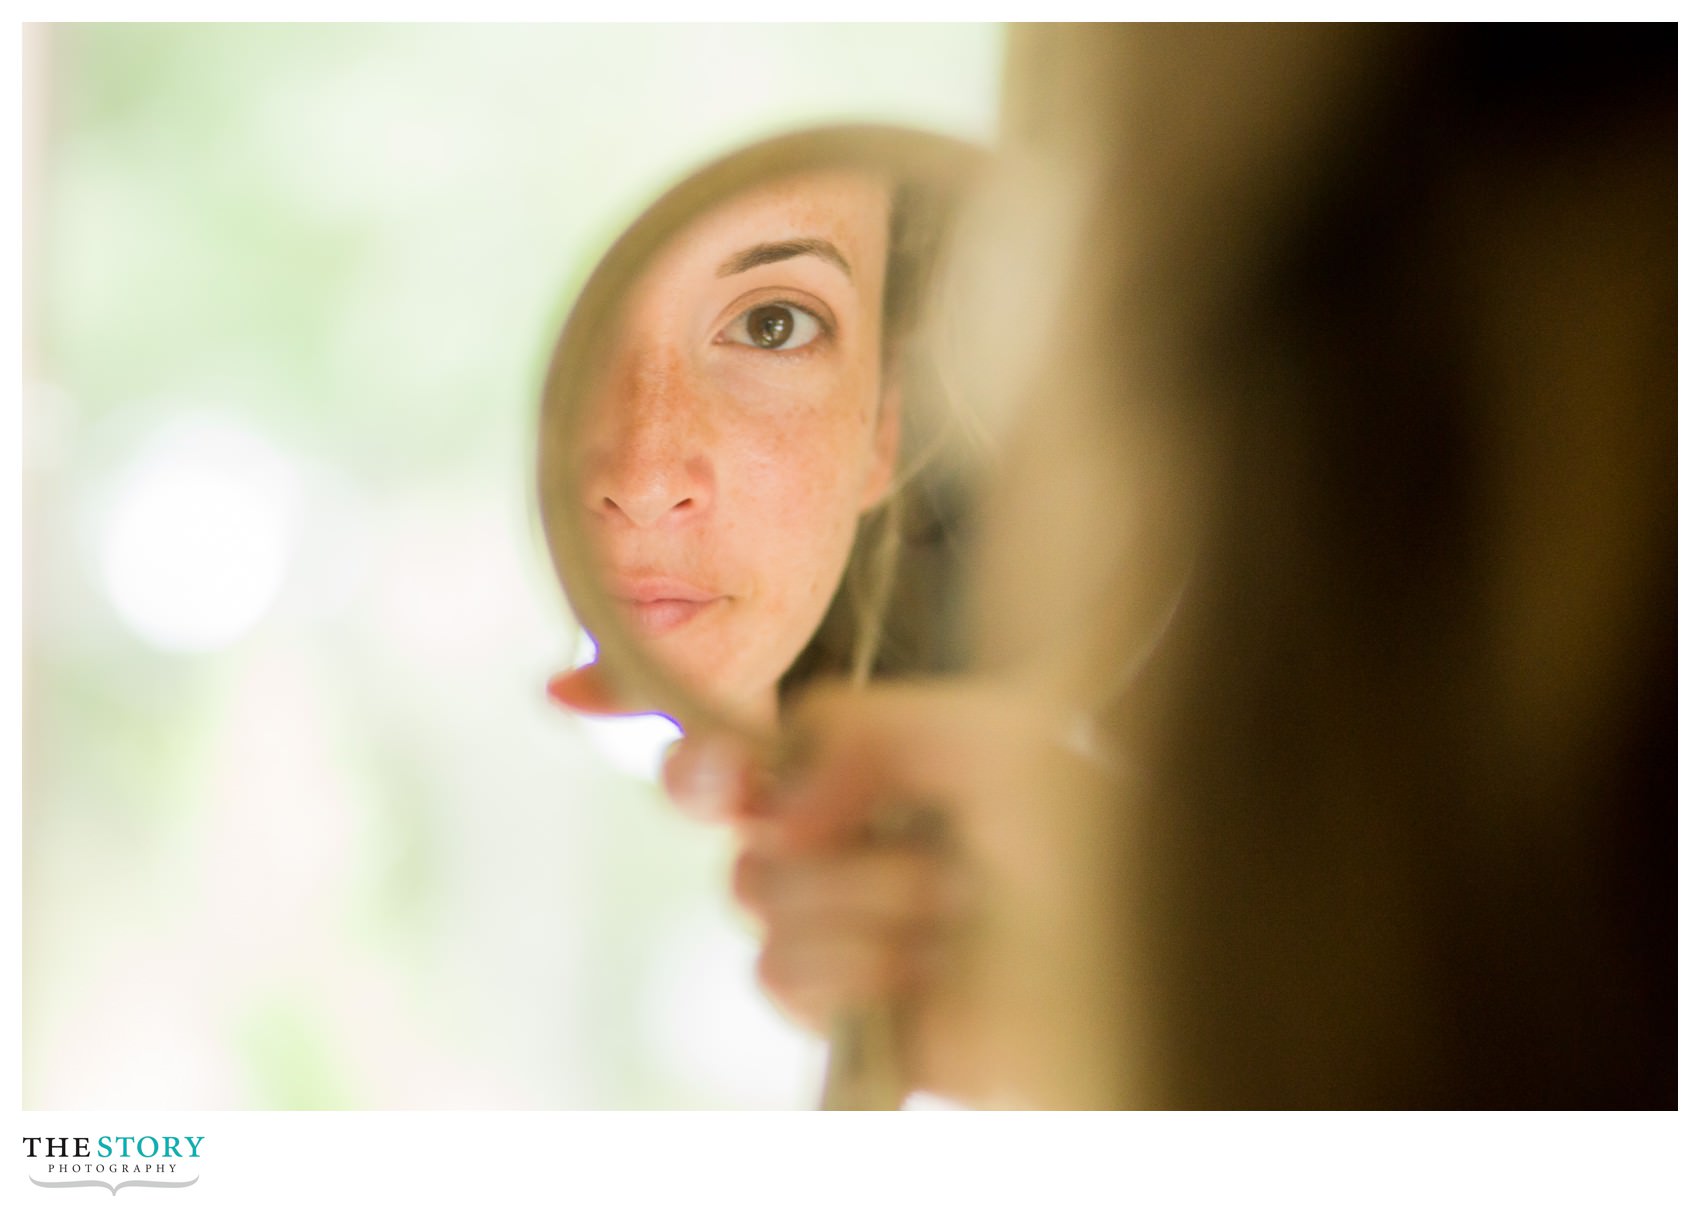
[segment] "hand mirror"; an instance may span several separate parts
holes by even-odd
[[[956,572],[971,459],[927,336],[938,320],[932,286],[962,197],[984,154],[953,139],[892,128],[848,127],[802,132],[761,143],[713,163],[660,198],[614,245],[584,287],[556,347],[544,391],[538,469],[544,535],[576,615],[598,643],[598,667],[628,701],[662,710],[686,726],[715,726],[770,736],[787,697],[812,678],[943,671],[961,662]]]
[[[538,470],[541,514],[549,550],[577,617],[598,643],[598,671],[624,701],[665,712],[684,728],[732,729],[766,741],[777,737],[785,701],[809,680],[948,671],[962,664],[959,573],[975,444],[952,401],[930,338],[940,319],[935,283],[967,190],[985,154],[953,139],[894,128],[842,126],[770,139],[713,163],[662,196],[611,248],[582,290],[553,352],[542,404]],[[825,1107],[895,1107],[903,1095],[891,1008],[867,1008],[834,1026]]]

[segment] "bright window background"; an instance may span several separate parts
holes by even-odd
[[[58,27],[27,39],[25,510],[24,1091],[26,1107],[803,1107],[812,1097],[823,1052],[766,1005],[750,974],[756,946],[724,894],[727,840],[680,819],[620,753],[642,738],[598,733],[548,706],[543,682],[573,656],[575,631],[544,556],[529,483],[536,388],[572,289],[639,208],[691,167],[754,137],[818,121],[886,119],[985,141],[995,119],[1002,36],[993,26]]]

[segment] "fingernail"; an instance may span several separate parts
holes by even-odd
[[[681,807],[697,817],[717,820],[730,815],[741,774],[743,755],[736,744],[719,737],[708,737],[683,744],[667,768],[667,787]]]

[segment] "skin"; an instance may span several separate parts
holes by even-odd
[[[733,827],[740,839],[732,893],[764,933],[757,977],[773,1001],[797,1023],[824,1035],[838,1009],[893,999],[904,1010],[906,1077],[914,1087],[979,1106],[1084,1107],[1116,1105],[1126,1079],[1118,1067],[1133,1018],[1104,972],[1113,971],[1124,942],[1110,929],[1121,892],[1100,809],[1115,776],[1059,742],[1067,721],[1028,687],[958,679],[947,682],[813,688],[788,716],[788,724],[812,740],[801,760],[777,778],[735,737],[691,736],[679,744],[664,773],[671,798],[694,816]],[[870,830],[893,804],[925,804],[944,820],[946,842],[870,841]]]
[[[777,682],[818,627],[848,561],[857,520],[890,486],[899,428],[899,399],[883,375],[880,325],[889,222],[889,185],[854,173],[818,173],[794,177],[742,194],[704,216],[665,247],[630,293],[623,339],[611,355],[584,434],[583,499],[616,600],[648,580],[682,581],[715,595],[706,605],[632,601],[626,616],[665,666],[724,708],[764,723],[775,723]],[[801,833],[777,823],[771,774],[732,737],[692,733],[677,746],[663,773],[669,797],[698,820],[730,826],[741,836],[732,892],[765,935],[757,977],[775,1002],[799,1023],[824,1034],[834,1008],[878,997],[913,995],[935,967],[970,898],[958,867],[924,847],[903,843],[871,844],[853,803],[813,806],[793,818]],[[639,712],[646,705],[622,701],[594,664],[555,678],[551,695],[570,710],[593,713]],[[783,349],[750,346],[751,311],[777,304],[813,314],[794,321]],[[929,1049],[923,1085],[967,1095],[957,1075],[973,1063],[948,1047],[942,1062]],[[947,1009],[925,1037],[961,1040],[961,1014]],[[750,249],[796,245],[796,254],[755,264]]]
[[[775,721],[777,682],[819,626],[848,562],[858,520],[890,487],[898,434],[898,398],[882,376],[880,327],[889,220],[889,184],[856,172],[818,172],[793,176],[747,190],[705,214],[666,245],[629,292],[622,333],[590,406],[582,441],[581,499],[607,578],[605,587],[661,662],[693,689],[754,722]]]

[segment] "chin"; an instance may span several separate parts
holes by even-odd
[[[655,655],[665,671],[685,687],[691,694],[718,709],[742,716],[749,715],[770,716],[777,702],[777,678],[767,678],[755,671],[724,662],[705,661],[701,659],[701,647],[681,638],[680,643],[658,645]]]

